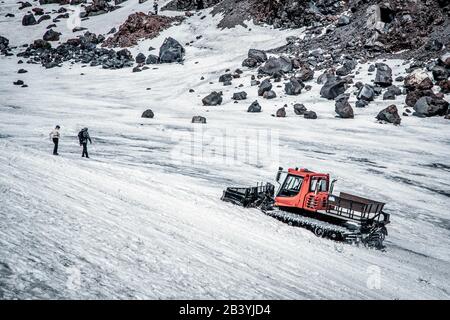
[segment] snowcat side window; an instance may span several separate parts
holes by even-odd
[[[278,195],[278,196],[282,196],[291,197],[296,196],[300,190],[303,181],[302,177],[292,175],[288,175]]]
[[[326,192],[327,190],[327,183],[326,179],[320,178],[313,178],[311,179],[310,190],[308,191],[313,192],[315,192],[317,186],[318,193],[319,192]]]

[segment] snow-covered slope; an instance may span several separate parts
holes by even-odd
[[[450,138],[447,119],[404,117],[401,126],[378,124],[373,117],[389,102],[376,101],[363,109],[355,109],[355,120],[336,119],[333,103],[319,97],[319,85],[296,97],[285,97],[281,88],[274,88],[279,97],[273,100],[259,99],[264,111],[259,114],[246,113],[248,105],[257,98],[256,87],[250,87],[249,71],[226,88],[217,79],[228,68],[237,69],[250,48],[266,49],[283,45],[287,36],[301,34],[299,30],[282,31],[250,24],[251,31],[242,27],[224,30],[214,28],[220,18],[195,16],[165,31],[156,39],[143,41],[130,51],[147,52],[149,46],[158,47],[168,35],[183,43],[194,40],[193,46],[186,46],[185,64],[162,65],[139,73],[132,73],[131,69],[109,70],[65,64],[62,68],[44,69],[39,65],[17,64],[18,57],[0,57],[0,298],[309,298],[389,298],[450,298],[450,216],[448,210],[450,187]],[[384,252],[318,239],[308,231],[283,224],[252,209],[243,209],[220,201],[221,191],[229,185],[252,185],[259,181],[271,181],[279,164],[284,167],[304,167],[330,173],[338,179],[337,191],[349,191],[385,202],[392,221]],[[6,1],[0,7],[0,34],[8,37],[13,45],[20,45],[41,37],[46,25],[23,28],[15,1]],[[126,1],[121,9],[82,22],[91,32],[104,33],[121,24],[132,11],[149,11],[152,2]],[[259,161],[241,156],[248,154],[244,139],[254,146],[253,136],[269,130],[280,148]],[[292,107],[287,108],[288,118],[271,117],[282,104],[302,103],[319,114],[317,121],[295,116]],[[88,126],[95,143],[90,146],[91,160],[82,159],[76,136],[78,129]],[[63,128],[59,157],[52,156],[48,133],[57,123]],[[200,99],[214,90],[223,90],[224,104],[214,107],[203,107]],[[232,92],[246,90],[250,98],[236,104],[231,101]],[[403,74],[405,68],[400,61],[388,61],[396,76]],[[207,125],[190,124],[193,115],[204,115],[208,121]],[[223,152],[223,134],[230,141],[238,141],[237,146]],[[140,115],[148,107],[155,112],[155,119],[141,119]],[[60,24],[62,40],[73,37],[72,32]],[[367,64],[354,79],[367,81]],[[22,88],[11,83],[20,78],[30,87]],[[201,144],[204,149],[204,158],[199,157],[196,149]],[[27,68],[28,73],[17,75],[18,68]],[[15,18],[4,18],[7,12],[17,13]],[[401,108],[403,96],[395,103]]]

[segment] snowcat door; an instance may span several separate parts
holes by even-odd
[[[293,174],[288,174],[285,179],[279,190],[277,195],[275,199],[276,203],[275,204],[276,206],[287,207],[297,207],[299,203],[302,199],[301,198],[301,191],[304,180],[303,176],[291,175]]]
[[[329,178],[324,176],[314,176],[310,178],[310,183],[309,190],[305,198],[304,209],[311,211],[326,210],[327,208],[327,204],[329,192],[328,193],[329,187]]]

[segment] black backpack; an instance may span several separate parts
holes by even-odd
[[[84,139],[83,135],[84,137],[83,131],[80,131],[78,134],[79,143],[82,144],[82,143]]]

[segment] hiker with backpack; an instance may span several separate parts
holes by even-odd
[[[58,124],[52,131],[49,135],[51,140],[52,140],[54,144],[53,155],[59,155],[58,152],[58,147],[60,135],[59,129],[60,131],[60,127]]]
[[[83,128],[78,134],[79,141],[80,145],[81,146],[83,147],[82,156],[83,157],[89,158],[87,149],[87,145],[88,141],[92,144],[92,141],[90,137],[88,132],[88,128]]]
[[[158,15],[158,0],[154,0],[153,9],[154,7],[154,14],[157,15]]]

